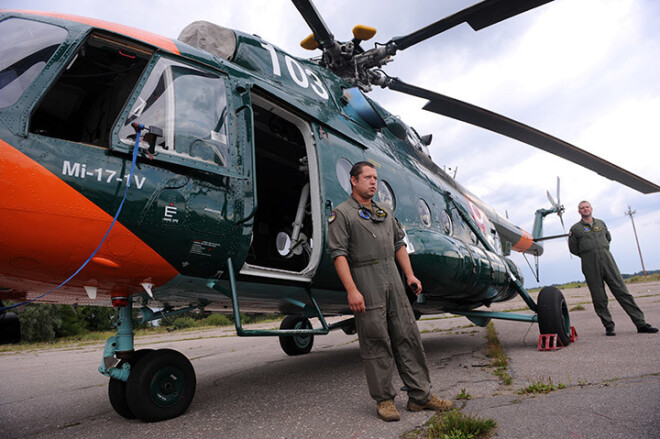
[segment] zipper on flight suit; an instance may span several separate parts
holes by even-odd
[[[374,238],[376,238],[376,236],[364,223],[360,222],[359,224],[363,226],[373,237]]]

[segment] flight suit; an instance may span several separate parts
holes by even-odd
[[[342,256],[347,258],[353,280],[365,301],[366,312],[354,315],[359,339],[360,349],[370,394],[377,402],[393,399],[397,393],[392,383],[393,368],[395,363],[402,381],[407,388],[409,399],[422,405],[430,399],[430,378],[420,334],[395,261],[395,252],[404,246],[404,233],[398,222],[390,212],[384,209],[387,215],[381,223],[362,218],[359,213],[360,204],[352,197],[335,208],[328,218],[328,243],[332,259]],[[373,203],[373,210],[381,208]]]
[[[636,304],[633,297],[629,292],[616,264],[609,250],[611,235],[603,221],[595,218],[592,224],[581,221],[571,227],[568,241],[570,253],[580,257],[582,270],[592,297],[595,311],[600,318],[606,329],[614,329],[614,322],[608,309],[608,300],[604,286],[604,281],[608,285],[615,298],[630,317],[638,329],[646,324],[643,313]]]

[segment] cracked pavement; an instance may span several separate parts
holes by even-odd
[[[401,391],[395,402],[403,418],[397,423],[380,422],[366,387],[355,336],[338,331],[317,338],[311,354],[288,358],[275,337],[237,338],[232,327],[192,332],[181,332],[137,338],[136,348],[173,348],[190,357],[197,374],[197,394],[187,413],[176,419],[150,424],[124,419],[114,413],[107,399],[107,379],[98,373],[104,343],[0,353],[0,416],[3,438],[111,437],[204,438],[299,438],[322,437],[353,438],[395,438],[425,423],[432,412],[405,412],[406,394]],[[660,438],[660,334],[639,334],[619,305],[611,301],[610,308],[617,325],[617,337],[607,337],[591,306],[587,288],[564,290],[569,309],[582,302],[585,310],[571,312],[571,320],[578,333],[578,342],[558,351],[538,352],[538,325],[498,320],[494,324],[509,361],[510,386],[500,384],[486,355],[486,329],[473,326],[463,317],[425,319],[419,322],[435,394],[453,400],[463,412],[484,418],[491,417],[498,421],[497,438]],[[660,281],[629,287],[650,323],[660,325]],[[518,394],[521,389],[538,382],[565,387],[546,394]],[[525,307],[519,299],[492,306],[493,310],[518,309]],[[455,400],[461,392],[471,395],[471,400]],[[278,324],[261,324],[268,329]],[[397,376],[394,384],[402,386]]]

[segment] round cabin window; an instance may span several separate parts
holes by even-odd
[[[430,227],[431,223],[431,213],[427,203],[422,199],[419,199],[417,203],[418,210],[420,218],[422,222],[426,227]]]

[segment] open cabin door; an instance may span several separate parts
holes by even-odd
[[[256,211],[253,221],[252,239],[246,262],[241,270],[241,274],[280,279],[307,281],[313,276],[321,256],[321,222],[319,177],[314,138],[308,122],[267,98],[252,93],[252,103],[254,127],[254,157],[256,168]]]

